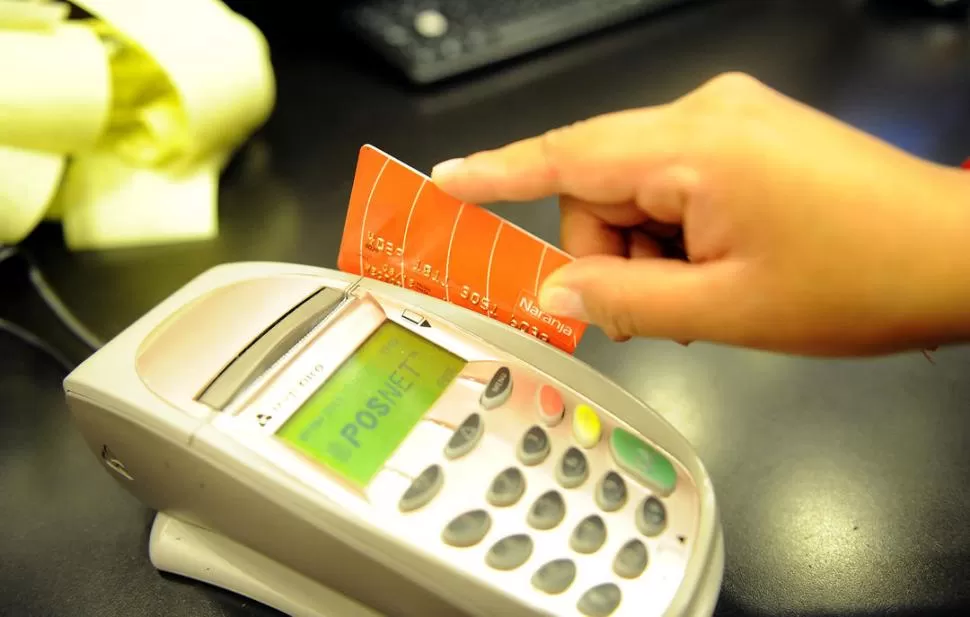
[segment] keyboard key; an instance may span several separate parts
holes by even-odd
[[[565,488],[570,489],[578,487],[587,479],[589,472],[588,462],[584,454],[577,447],[570,447],[564,453],[556,470],[557,481]]]
[[[442,533],[442,538],[445,543],[455,547],[466,548],[476,545],[485,537],[491,526],[491,518],[485,510],[478,509],[469,511],[454,518],[445,528]]]
[[[483,408],[487,410],[493,409],[505,403],[511,394],[513,387],[513,383],[511,373],[508,367],[503,366],[498,369],[486,386],[480,398],[480,403]]]
[[[519,459],[524,465],[531,466],[537,465],[543,462],[547,457],[551,450],[551,446],[549,438],[546,432],[539,425],[534,425],[524,434],[517,448],[517,455]]]
[[[549,385],[544,385],[539,388],[538,397],[539,417],[544,424],[549,427],[553,427],[559,424],[563,420],[565,410],[563,400],[561,395],[557,389]]]
[[[584,615],[588,617],[607,617],[615,612],[619,605],[621,600],[621,592],[618,586],[612,583],[605,583],[596,586],[586,591],[577,603],[577,609]]]
[[[452,58],[459,56],[463,51],[461,42],[457,39],[453,37],[448,37],[442,41],[439,48],[443,57]]]
[[[597,486],[595,493],[595,499],[599,507],[606,512],[615,512],[624,506],[628,498],[628,494],[625,482],[621,476],[615,471],[608,471],[601,479]]]
[[[639,481],[652,489],[662,496],[667,496],[673,492],[676,486],[677,474],[671,462],[658,451],[633,434],[621,428],[615,428],[612,433],[610,439],[610,447],[614,459],[621,468],[632,475]]]
[[[488,41],[486,33],[480,28],[473,27],[465,34],[465,43],[467,47],[474,49],[484,46]]]
[[[648,555],[646,547],[640,540],[632,539],[625,544],[618,552],[614,560],[613,566],[613,570],[618,576],[629,579],[633,579],[640,576],[646,569],[648,562]]]
[[[430,9],[419,11],[414,19],[414,25],[415,31],[425,38],[437,38],[442,36],[448,31],[448,20],[443,14],[436,10]]]
[[[399,509],[403,512],[411,512],[424,506],[436,496],[442,487],[444,476],[442,468],[436,463],[427,468],[415,478],[409,488],[404,493],[399,502]]]
[[[486,555],[486,563],[494,569],[506,571],[513,570],[524,564],[529,558],[533,552],[534,544],[530,536],[523,534],[516,534],[504,538],[495,543]]]
[[[438,57],[436,52],[433,48],[425,47],[417,47],[413,49],[413,58],[419,63],[429,64],[436,61]]]
[[[537,589],[551,595],[559,594],[568,589],[575,579],[577,570],[575,563],[571,560],[563,558],[548,562],[539,568],[534,574],[531,580],[532,585]]]
[[[382,36],[385,42],[395,47],[402,47],[408,44],[411,40],[409,33],[406,29],[399,25],[395,24],[390,24],[381,31]]]
[[[607,535],[606,525],[602,518],[597,515],[590,515],[581,521],[574,530],[570,538],[570,546],[575,551],[584,554],[590,554],[594,553],[600,549],[606,541]]]
[[[648,537],[653,537],[658,535],[664,531],[667,523],[665,507],[661,501],[655,497],[652,496],[645,499],[637,509],[635,519],[637,527],[641,533]]]
[[[462,457],[472,450],[479,442],[484,432],[483,422],[480,414],[476,413],[471,413],[456,430],[445,447],[444,453],[447,458],[452,460]]]
[[[573,433],[575,438],[581,446],[588,449],[594,447],[600,440],[602,431],[602,427],[600,419],[594,410],[590,407],[584,404],[580,404],[575,410],[573,416]]]
[[[421,83],[433,82],[475,68],[485,66],[507,56],[510,46],[519,50],[513,56],[573,38],[589,24],[598,24],[601,29],[616,20],[625,20],[636,17],[656,4],[655,0],[521,0],[510,2],[472,2],[464,0],[365,0],[351,3],[343,12],[361,30],[365,38],[379,37],[386,24],[393,23],[405,28],[413,39],[436,44],[449,37],[460,40],[463,50],[474,50],[476,58],[460,63],[453,62],[447,48],[429,60],[419,59],[414,48],[375,43],[373,47],[387,58],[392,58],[401,51],[408,50],[402,71],[413,81]]]
[[[497,475],[493,480],[486,494],[487,501],[492,505],[496,507],[507,507],[513,505],[519,501],[525,491],[526,485],[524,474],[517,468],[513,467],[509,467]]]
[[[531,507],[527,517],[527,521],[530,526],[536,529],[543,530],[548,530],[553,528],[560,524],[564,518],[566,510],[565,503],[561,495],[556,490],[550,490],[538,497]]]

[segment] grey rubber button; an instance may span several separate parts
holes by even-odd
[[[424,470],[419,476],[415,478],[410,486],[404,493],[399,502],[399,509],[403,512],[408,512],[416,510],[426,505],[438,494],[443,484],[444,475],[441,466],[434,464]]]
[[[584,454],[577,447],[569,447],[560,460],[559,464],[556,468],[556,475],[559,482],[564,488],[571,489],[579,486],[587,479],[589,471],[587,460]]]
[[[655,497],[651,496],[644,500],[637,509],[636,514],[636,524],[639,531],[648,537],[653,537],[658,535],[663,532],[666,527],[666,510],[662,502]]]
[[[504,538],[495,543],[486,555],[486,563],[494,569],[506,571],[513,570],[524,564],[532,554],[534,546],[532,539],[526,534],[516,534]]]
[[[548,594],[554,595],[564,592],[575,580],[577,570],[575,564],[572,560],[563,558],[551,561],[540,567],[534,574],[531,580],[533,587]]]
[[[471,451],[479,442],[484,432],[484,426],[480,413],[471,413],[455,431],[445,447],[444,454],[449,459],[457,459]]]
[[[512,375],[508,367],[503,366],[496,371],[486,386],[480,398],[480,403],[483,408],[487,410],[493,409],[503,404],[508,399],[511,394],[513,387]]]
[[[491,518],[485,510],[478,509],[466,512],[453,519],[445,528],[442,533],[442,538],[444,542],[452,546],[464,548],[476,545],[485,537],[491,526]]]
[[[561,495],[556,490],[550,490],[538,497],[530,509],[527,517],[527,521],[529,525],[536,529],[543,530],[548,530],[553,528],[560,524],[565,516],[565,503]]]
[[[517,456],[522,463],[529,466],[537,465],[544,461],[549,455],[551,448],[551,444],[548,435],[544,429],[538,425],[534,425],[524,434],[518,445],[517,452]]]
[[[606,512],[613,512],[623,507],[627,500],[628,496],[626,484],[622,477],[616,471],[608,471],[601,479],[597,486],[595,493],[595,498],[598,506]]]
[[[442,41],[439,47],[442,55],[449,58],[458,56],[463,52],[462,44],[458,39],[450,37]]]
[[[648,564],[648,555],[646,547],[640,540],[632,539],[625,544],[618,552],[614,560],[613,566],[613,570],[618,576],[629,579],[637,578],[644,572]]]
[[[621,600],[621,592],[618,586],[612,583],[604,583],[591,588],[583,594],[577,604],[577,609],[584,615],[588,617],[607,617],[615,612],[619,605]]]
[[[579,522],[570,537],[570,545],[573,550],[579,553],[586,554],[592,554],[601,548],[605,542],[607,537],[607,532],[605,523],[601,517],[597,515],[590,515]]]
[[[492,505],[496,507],[507,507],[517,503],[524,493],[526,487],[526,483],[524,475],[518,468],[513,467],[509,467],[497,475],[493,480],[486,494],[487,501]]]

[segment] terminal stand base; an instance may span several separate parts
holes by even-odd
[[[158,570],[200,581],[229,591],[261,603],[293,617],[384,617],[378,613],[240,544],[211,531],[159,512],[153,524],[149,547],[150,559]]]

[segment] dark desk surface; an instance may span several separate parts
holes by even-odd
[[[190,245],[70,255],[63,249],[57,227],[44,226],[26,244],[80,318],[103,337],[109,337],[196,273],[223,260],[269,259],[334,266],[357,149],[369,141],[420,168],[461,153],[496,145],[601,112],[671,100],[723,70],[745,70],[785,92],[924,156],[954,165],[970,152],[970,36],[966,25],[892,16],[848,2],[764,0],[703,5],[536,56],[443,89],[411,90],[327,30],[306,25],[303,41],[293,27],[262,21],[274,45],[280,97],[273,117],[227,172],[221,192],[221,237]],[[728,564],[719,615],[957,615],[970,607],[970,348],[953,348],[937,352],[934,365],[918,353],[865,361],[806,360],[704,345],[683,348],[664,341],[638,341],[616,346],[595,331],[588,334],[577,354],[661,411],[693,441],[713,475],[723,509]],[[150,566],[145,549],[151,514],[119,489],[83,446],[62,403],[58,366],[0,333],[0,614],[104,617],[266,615],[274,613],[230,594],[159,575]],[[23,322],[81,356],[16,276],[1,268],[0,315]],[[549,240],[557,239],[557,213],[553,203],[497,206],[498,212]],[[299,23],[307,24],[294,3],[284,3]]]

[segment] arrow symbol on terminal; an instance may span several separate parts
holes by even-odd
[[[426,328],[431,327],[431,326],[430,322],[426,319],[425,319],[419,324],[421,328],[422,327]]]

